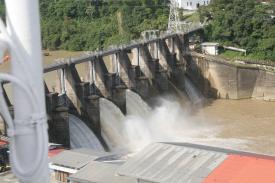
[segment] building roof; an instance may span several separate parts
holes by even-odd
[[[219,46],[219,43],[209,42],[205,42],[200,44],[202,45],[200,46]]]
[[[5,146],[9,144],[7,141],[1,140],[0,141],[0,146]]]
[[[119,176],[116,175],[116,172],[120,165],[107,163],[98,162],[92,161],[94,162],[91,162],[81,170],[74,174],[69,177],[69,180],[74,181],[80,183],[136,183],[136,179],[127,177]]]
[[[256,183],[260,182],[271,183],[275,182],[275,156],[263,155],[254,153],[220,148],[186,143],[157,143],[149,146],[136,156],[131,159],[119,168],[118,173],[120,175],[128,176],[147,181],[147,182],[162,183],[212,183],[228,182],[233,183],[247,182],[252,183]]]
[[[66,150],[51,158],[50,161],[53,165],[56,165],[73,169],[77,169],[78,170],[86,165],[90,162],[94,160],[97,160],[101,158],[106,158],[110,156],[112,156],[112,154],[105,152],[98,152],[93,150],[87,149],[77,149],[73,150]]]
[[[204,183],[215,183],[219,182],[224,183],[224,182],[237,183],[243,182],[256,183],[261,183],[259,182],[268,183],[274,183],[275,181],[275,161],[274,161],[267,159],[254,157],[250,156],[236,155],[229,155],[227,159],[217,168],[205,179]]]
[[[227,155],[226,153],[181,146],[170,144],[159,143],[155,143],[150,145],[141,152],[121,166],[118,171],[119,175],[127,176],[152,182],[165,183],[172,183],[201,182],[222,162],[226,159]]]
[[[5,136],[1,135],[0,136],[0,146],[4,147],[8,146],[9,142],[9,138]]]
[[[49,150],[48,155],[48,157],[52,158],[53,157],[59,154],[64,151],[64,149],[58,148],[57,149],[53,149]]]

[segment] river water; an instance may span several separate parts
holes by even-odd
[[[152,142],[183,142],[201,144],[238,150],[241,150],[266,154],[275,155],[275,131],[273,127],[275,120],[275,115],[273,111],[275,103],[256,100],[209,100],[203,101],[204,105],[198,105],[196,109],[180,102],[173,97],[159,98],[158,103],[155,107],[151,108],[136,94],[128,89],[126,97],[127,113],[125,117],[117,107],[110,103],[101,103],[101,111],[103,127],[103,131],[112,139],[116,139],[116,143],[108,140],[108,146],[117,147],[111,149],[115,151],[119,149],[118,147],[125,148],[131,152],[136,152]],[[114,127],[110,128],[113,124]]]
[[[261,153],[275,155],[275,111],[274,113],[275,106],[275,102],[269,102],[256,100],[246,99],[244,100],[218,100],[210,101],[209,104],[202,108],[192,115],[191,114],[190,118],[194,123],[198,122],[206,124],[210,127],[216,127],[216,137],[220,139],[225,141],[221,141],[221,143],[225,142],[226,143],[226,140],[231,140],[231,142],[240,142],[237,148],[243,150],[253,151]],[[231,145],[229,144],[220,144],[223,146]]]

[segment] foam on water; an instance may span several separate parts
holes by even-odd
[[[219,131],[218,127],[208,125],[203,121],[192,121],[188,112],[188,110],[183,109],[180,103],[176,100],[162,99],[164,98],[159,99],[159,105],[153,109],[152,109],[135,93],[129,90],[127,92],[127,116],[124,116],[119,109],[119,108],[106,99],[101,99],[101,115],[102,129],[107,139],[109,146],[118,148],[119,147],[126,149],[131,152],[136,152],[153,142],[187,142],[234,148],[238,148],[240,144],[245,143],[241,140],[233,139],[221,139],[216,137]]]

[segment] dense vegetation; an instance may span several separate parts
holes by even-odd
[[[266,5],[259,3],[254,0],[212,0],[211,5],[207,7],[203,7],[199,9],[201,21],[207,20],[208,24],[205,29],[206,37],[209,41],[216,41],[221,43],[225,45],[235,46],[247,49],[249,54],[249,58],[271,60],[275,61],[275,19],[271,17],[272,13],[274,16],[274,0],[272,0],[271,5]]]
[[[55,49],[78,50],[95,50],[101,47],[106,47],[110,45],[128,42],[133,39],[139,38],[142,31],[149,29],[166,29],[169,11],[167,4],[167,0],[110,0],[106,1],[86,0],[56,0],[52,1],[44,0],[40,0],[42,23],[42,37],[44,49]]]

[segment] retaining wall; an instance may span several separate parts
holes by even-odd
[[[191,55],[187,56],[187,69],[186,73],[195,84],[205,96],[214,98],[231,99],[237,99],[254,98],[266,100],[271,101],[275,101],[275,73],[272,68],[268,70],[262,66],[250,64],[244,64],[231,62],[218,57],[208,56],[196,53],[191,53]]]

